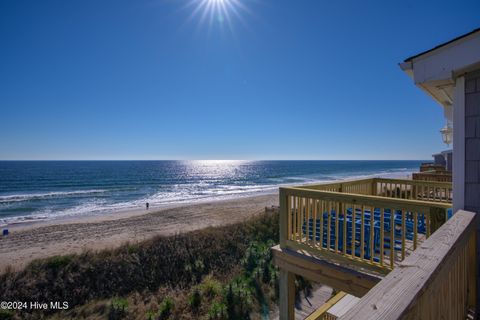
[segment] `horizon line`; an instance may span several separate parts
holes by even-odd
[[[40,162],[53,161],[226,161],[224,162],[231,161],[431,161],[431,159],[0,159],[0,161],[6,162],[7,161],[15,162],[16,161],[29,161],[33,162],[36,161]]]

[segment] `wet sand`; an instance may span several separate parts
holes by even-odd
[[[0,238],[0,273],[9,265],[18,270],[33,260],[61,254],[79,253],[85,250],[97,250],[114,247],[127,242],[133,243],[142,241],[157,235],[169,235],[204,228],[210,226],[215,226],[242,221],[254,215],[265,211],[265,207],[278,205],[278,194],[261,195],[230,200],[223,200],[201,203],[172,206],[159,209],[123,211],[103,216],[91,216],[9,226],[10,234]]]

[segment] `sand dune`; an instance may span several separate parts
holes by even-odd
[[[0,237],[0,272],[10,265],[16,269],[20,269],[34,259],[61,254],[78,253],[84,250],[96,250],[115,247],[126,242],[136,242],[144,240],[156,235],[169,235],[207,227],[237,222],[264,211],[265,206],[278,205],[278,195],[264,195],[235,199],[185,205],[160,209],[152,209],[147,213],[143,210],[139,210],[103,216],[88,217],[13,227],[9,236]]]

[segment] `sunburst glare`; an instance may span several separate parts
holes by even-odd
[[[225,26],[233,33],[234,23],[235,20],[240,22],[245,27],[247,26],[242,16],[243,13],[249,13],[248,9],[245,5],[242,0],[189,0],[187,7],[193,9],[189,19],[192,20],[198,18],[199,25],[203,25],[208,24],[209,30],[215,25]]]

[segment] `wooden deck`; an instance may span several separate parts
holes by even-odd
[[[293,319],[297,317],[293,309],[294,289],[294,275],[298,274],[310,280],[324,284],[337,290],[359,297],[365,296],[395,269],[405,267],[404,261],[411,258],[451,216],[452,189],[451,183],[375,178],[337,183],[284,188],[280,188],[280,245],[272,248],[275,263],[280,269],[280,311],[281,319]]]

